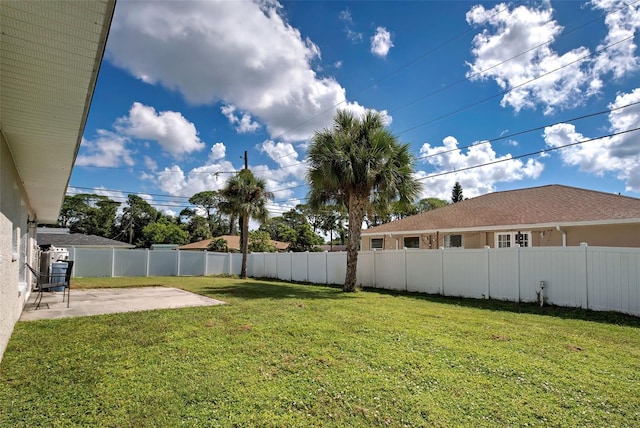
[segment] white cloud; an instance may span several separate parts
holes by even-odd
[[[341,60],[339,60],[335,62],[334,65],[335,68],[340,69],[342,67],[343,63]]]
[[[597,50],[613,44],[615,45],[598,53],[594,61],[594,74],[598,86],[603,84],[601,76],[608,73],[612,74],[614,78],[619,78],[630,72],[636,71],[639,66],[639,59],[635,55],[636,46],[633,40],[633,35],[640,27],[640,6],[635,2],[626,2],[619,0],[593,0],[591,3],[595,8],[607,13],[605,20],[608,32],[602,43],[598,46]],[[615,44],[630,36],[631,40],[623,43]]]
[[[270,135],[289,141],[300,141],[309,138],[315,130],[330,125],[336,106],[348,106],[344,89],[334,78],[317,76],[312,63],[320,58],[320,50],[312,41],[303,38],[298,30],[290,25],[280,12],[281,6],[275,1],[221,1],[158,2],[120,1],[111,27],[106,59],[147,83],[161,85],[182,94],[188,102],[195,104],[209,104],[222,101],[248,113],[265,125]]]
[[[285,177],[292,176],[300,179],[304,179],[307,169],[306,163],[302,162],[298,158],[299,155],[291,143],[280,142],[276,143],[271,140],[266,140],[258,147],[260,151],[267,154],[280,168],[270,173],[275,179],[284,179]]]
[[[382,57],[386,57],[389,51],[394,45],[391,39],[391,34],[383,27],[377,27],[375,35],[371,37],[371,53],[378,56]]]
[[[637,131],[591,141],[585,141],[590,139],[576,130],[574,124],[559,124],[546,128],[543,134],[548,147],[560,147],[568,144],[584,142],[570,147],[559,149],[559,154],[564,164],[577,167],[582,171],[601,176],[611,174],[625,182],[625,190],[640,193],[640,140]],[[613,111],[609,114],[610,130],[612,134],[640,127],[640,104],[630,107]],[[609,105],[610,109],[616,108],[636,102],[640,102],[640,87],[629,93],[619,95],[614,102]]]
[[[445,172],[454,171],[458,172],[421,180],[424,184],[423,197],[437,197],[442,199],[449,200],[451,195],[451,190],[456,181],[461,183],[465,197],[473,197],[495,191],[497,183],[517,181],[528,178],[534,179],[539,177],[545,166],[536,159],[530,159],[525,162],[517,159],[511,159],[511,155],[497,156],[490,143],[482,142],[469,147],[465,154],[458,146],[458,142],[454,137],[450,136],[443,140],[443,146],[432,146],[425,143],[420,150],[420,156],[427,158],[421,161],[433,167],[432,171],[418,171],[416,177],[421,178]],[[460,171],[461,169],[489,163],[496,161],[501,161],[491,165]]]
[[[253,133],[262,127],[260,124],[252,120],[251,115],[247,113],[243,113],[240,117],[236,112],[236,107],[232,105],[225,105],[221,107],[221,111],[225,117],[229,120],[229,123],[235,126],[236,131],[241,134],[246,133]]]
[[[339,15],[339,18],[349,24],[353,24],[353,21],[351,13],[349,9],[344,9],[346,10],[341,11]]]
[[[135,163],[132,157],[132,151],[126,148],[128,141],[126,137],[110,131],[99,129],[97,131],[97,139],[93,141],[82,138],[81,149],[83,153],[78,155],[74,165],[81,166],[115,167],[123,165],[133,166]]]
[[[474,59],[469,65],[468,78],[472,80],[493,79],[506,93],[500,102],[503,107],[509,105],[517,112],[525,108],[534,109],[540,104],[547,115],[558,109],[571,108],[584,103],[587,98],[601,92],[605,84],[604,76],[611,73],[616,79],[638,69],[638,64],[633,39],[613,46],[609,46],[630,36],[640,27],[640,5],[627,6],[621,0],[594,0],[591,5],[608,13],[605,21],[608,32],[601,44],[594,50],[599,53],[594,57],[588,48],[581,46],[561,54],[553,50],[551,46],[564,30],[553,18],[553,10],[548,1],[537,7],[518,6],[512,9],[502,2],[489,10],[478,4],[468,11],[466,17],[469,24],[488,27],[474,37],[472,52]]]
[[[177,165],[166,167],[154,177],[159,187],[165,192],[174,196],[190,196],[196,193],[207,190],[218,190],[223,187],[229,175],[228,173],[236,170],[230,161],[222,160],[216,163],[208,164],[194,168],[185,174],[181,167]]]
[[[213,145],[209,156],[209,160],[212,161],[216,161],[216,160],[224,158],[226,154],[226,146],[221,142],[220,142]]]
[[[561,108],[579,103],[582,95],[582,88],[588,81],[590,75],[580,68],[587,60],[581,58],[589,54],[589,50],[583,47],[576,48],[561,55],[552,50],[547,42],[552,42],[559,36],[564,28],[552,19],[553,11],[548,4],[537,8],[517,7],[512,10],[503,10],[508,7],[503,2],[488,10],[480,5],[475,6],[465,15],[470,25],[484,25],[491,27],[474,36],[472,52],[475,58],[466,76],[472,80],[493,79],[504,90],[510,90],[501,100],[501,106],[511,105],[516,112],[524,108],[535,108],[537,104],[543,104],[546,114],[553,112],[557,108]],[[553,70],[574,62],[558,71]]]
[[[150,157],[146,155],[143,158],[146,168],[152,170],[157,170],[158,166],[156,161]]]
[[[180,112],[168,111],[157,113],[155,108],[135,102],[130,109],[129,116],[118,119],[115,126],[116,130],[123,134],[137,139],[152,140],[158,142],[162,149],[175,157],[179,157],[184,154],[202,150],[205,146],[198,136],[195,125],[184,118]]]

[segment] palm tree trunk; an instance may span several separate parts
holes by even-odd
[[[365,201],[353,195],[349,199],[349,233],[347,245],[347,264],[345,280],[343,291],[352,292],[356,290],[357,280],[357,264],[360,236],[361,238],[361,230],[365,212]]]
[[[243,279],[247,279],[247,266],[248,244],[248,238],[249,216],[247,215],[241,216],[242,228],[242,262],[241,273],[240,277]]]

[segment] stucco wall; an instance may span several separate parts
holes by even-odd
[[[9,151],[0,132],[0,361],[5,350],[15,324],[18,320],[25,302],[29,295],[30,289],[24,269],[24,264],[31,256],[35,230],[29,231],[27,223],[28,211],[22,189]]]

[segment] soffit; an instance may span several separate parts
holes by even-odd
[[[115,0],[75,1],[22,1],[2,0],[0,6],[0,127],[8,145],[30,205],[40,223],[56,223],[80,144],[115,5]]]

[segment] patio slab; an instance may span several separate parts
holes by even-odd
[[[165,287],[142,287],[136,288],[93,289],[79,290],[71,289],[71,299],[69,309],[66,302],[62,302],[62,292],[45,292],[41,307],[36,310],[34,303],[37,292],[32,293],[22,313],[20,320],[25,321],[96,315],[115,313],[202,306],[209,306],[225,304],[225,302],[175,288]]]

